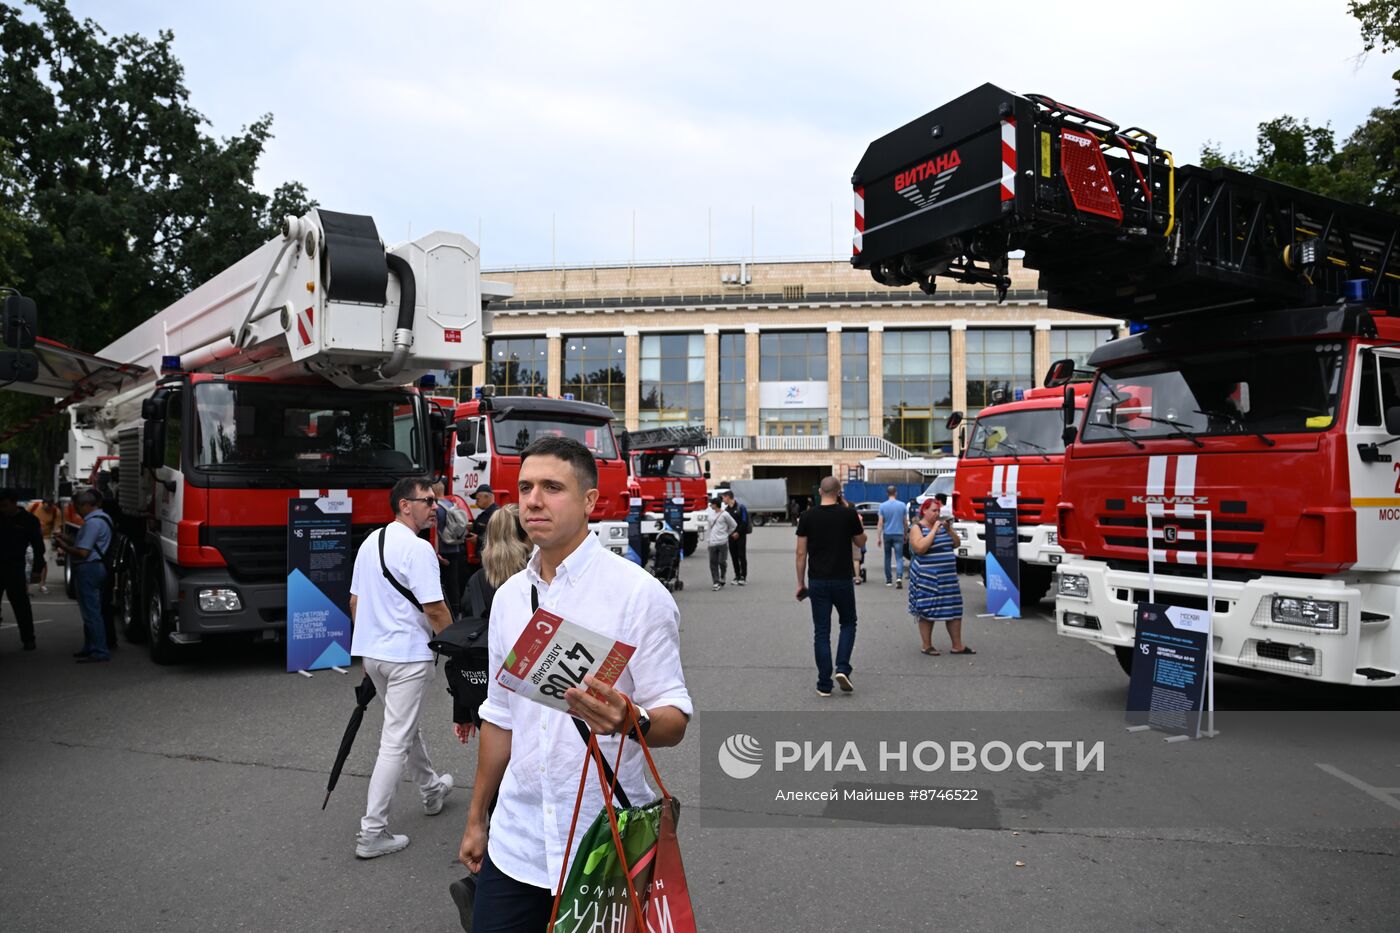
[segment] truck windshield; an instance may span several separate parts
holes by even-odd
[[[1323,342],[1251,347],[1134,362],[1102,371],[1096,382],[1082,436],[1085,442],[1201,435],[1323,432],[1335,423],[1344,367],[1341,342]]]
[[[634,469],[637,477],[694,478],[702,477],[702,473],[697,455],[687,453],[657,453],[643,452],[634,455]]]
[[[513,415],[493,420],[493,431],[496,453],[504,455],[517,455],[535,439],[547,436],[559,436],[572,438],[584,444],[596,458],[608,460],[618,457],[611,428],[608,424],[591,421],[574,421],[553,416],[546,418]]]
[[[194,417],[197,427],[194,456],[197,467],[214,471],[272,469],[282,472],[324,473],[327,469],[410,472],[420,470],[423,444],[414,397],[400,392],[372,392],[303,385],[225,382],[196,385],[194,395]]]
[[[1059,408],[1040,409],[1006,412],[980,416],[975,423],[965,456],[969,458],[983,458],[1017,456],[1035,456],[1064,453],[1064,446],[1062,437],[1063,417]]]

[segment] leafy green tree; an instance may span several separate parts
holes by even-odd
[[[254,188],[253,175],[271,133],[272,116],[263,115],[234,136],[219,140],[208,135],[208,121],[191,105],[182,66],[173,53],[173,34],[163,30],[154,40],[138,35],[110,36],[92,19],[77,20],[61,0],[28,0],[24,9],[0,2],[0,284],[17,288],[39,304],[39,334],[83,350],[96,351],[273,236],[283,213],[301,214],[314,205],[302,184],[289,181],[269,196]],[[14,425],[38,406],[39,399],[0,392],[0,426]],[[60,426],[53,422],[19,440],[55,459],[62,447]]]

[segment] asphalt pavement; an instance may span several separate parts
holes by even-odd
[[[777,806],[743,806],[712,773],[720,735],[704,727],[707,712],[724,725],[828,717],[842,729],[873,730],[896,713],[945,727],[999,714],[1003,723],[1061,710],[1104,721],[1122,710],[1127,682],[1111,654],[1055,634],[1048,601],[1019,620],[980,619],[980,584],[965,577],[965,639],[975,657],[923,657],[900,591],[884,587],[877,560],[857,593],[860,619],[851,694],[816,696],[808,607],[795,601],[791,527],[758,528],[750,541],[750,586],[711,592],[703,554],[684,563],[681,608],[683,663],[698,714],[684,745],[658,753],[658,766],[683,805],[680,841],[701,930],[765,931],[849,930],[1394,929],[1400,910],[1400,756],[1393,755],[1400,690],[1355,692],[1298,683],[1221,676],[1218,697],[1221,710],[1320,710],[1364,717],[1332,735],[1331,757],[1309,759],[1310,746],[1248,742],[1223,714],[1220,738],[1169,746],[1154,735],[1133,736],[1137,757],[1188,766],[1152,794],[1161,800],[1187,782],[1208,818],[1055,822],[1035,804],[1002,797],[990,828],[905,824],[823,812],[780,821]],[[375,750],[381,711],[373,704],[339,787],[322,812],[326,776],[361,673],[287,674],[280,644],[205,645],[181,666],[157,667],[140,646],[123,644],[109,665],[75,665],[69,656],[82,642],[76,604],[54,594],[35,597],[39,650],[22,653],[8,603],[0,634],[0,902],[6,931],[457,930],[446,885],[462,872],[454,862],[469,798],[476,746],[456,743],[440,673],[425,712],[431,754],[460,784],[440,816],[423,816],[412,785],[400,785],[390,825],[413,839],[406,851],[371,861],[354,859],[353,844]],[[1313,812],[1286,814],[1270,790],[1295,769]],[[1235,816],[1208,805],[1231,792],[1242,801]]]

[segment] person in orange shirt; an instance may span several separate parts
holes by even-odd
[[[53,552],[53,535],[62,530],[62,513],[52,499],[44,498],[33,501],[27,510],[38,519],[45,540],[45,552],[34,556],[35,561],[42,563],[39,587],[40,594],[48,594],[47,579],[49,554]]]

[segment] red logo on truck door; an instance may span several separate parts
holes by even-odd
[[[935,159],[931,159],[908,170],[897,174],[895,178],[895,190],[900,191],[923,180],[953,171],[960,163],[959,152],[955,149],[940,155]]]

